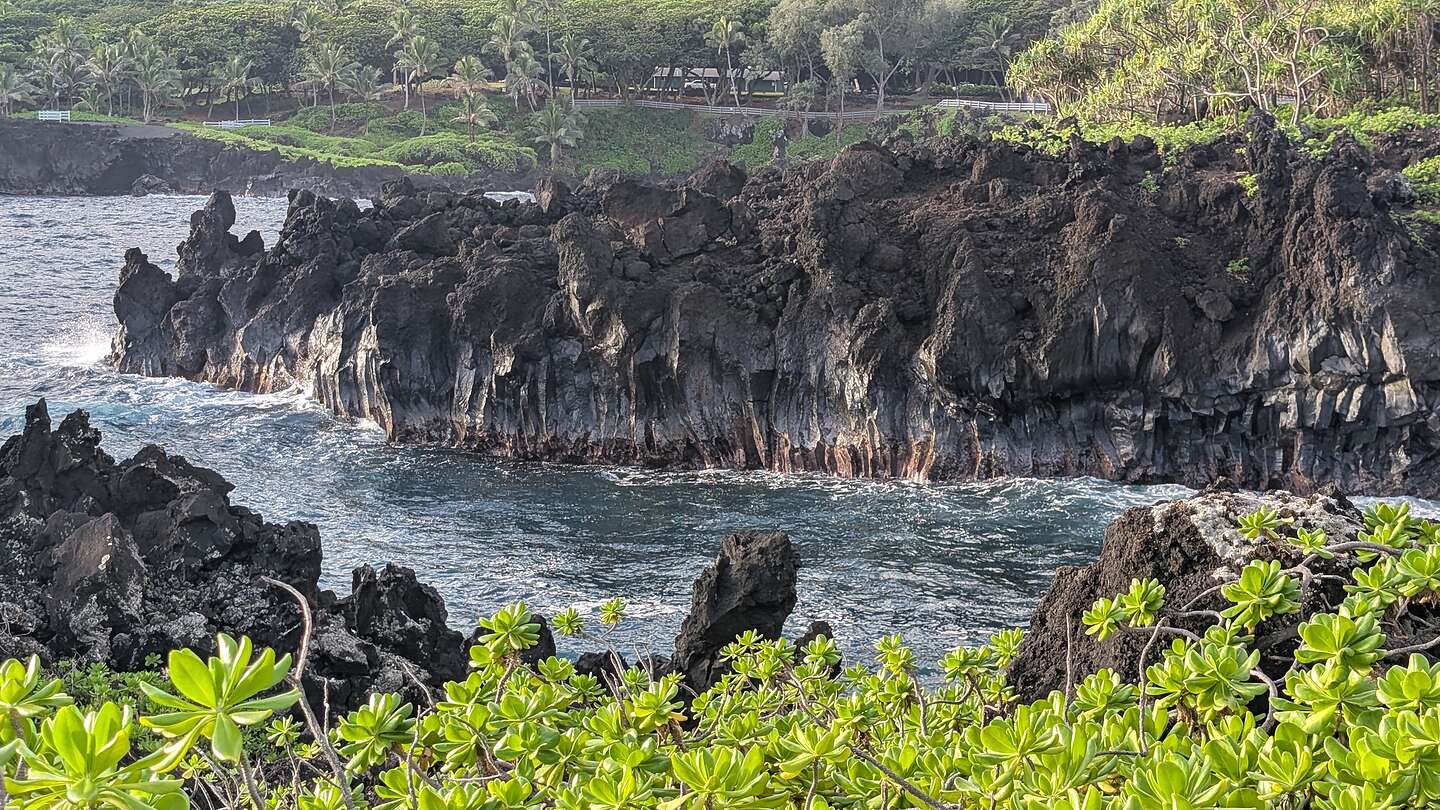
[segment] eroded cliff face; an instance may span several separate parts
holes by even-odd
[[[375,420],[396,441],[443,444],[517,458],[820,471],[845,475],[948,479],[1085,474],[1126,481],[1233,482],[1307,490],[1327,481],[1362,492],[1437,494],[1440,293],[1435,252],[1390,217],[1391,198],[1360,148],[1342,144],[1323,160],[1304,156],[1259,118],[1243,139],[1189,151],[1170,168],[1144,139],[1099,149],[1078,142],[1060,159],[1008,144],[967,141],[853,147],[830,162],[745,176],[729,166],[711,165],[683,184],[661,186],[597,175],[577,189],[543,183],[532,206],[392,184],[371,211],[297,192],[278,245],[230,235],[234,212],[223,193],[196,214],[173,280],[132,250],[122,273],[113,361],[122,371],[188,377],[257,392],[301,386],[339,414]],[[1238,180],[1246,173],[1258,181],[1252,197]]]

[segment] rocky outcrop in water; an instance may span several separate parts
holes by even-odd
[[[44,400],[27,409],[24,431],[0,445],[0,619],[0,659],[39,653],[47,661],[100,662],[123,672],[146,668],[146,658],[181,646],[212,652],[216,631],[248,635],[260,645],[295,651],[301,636],[300,613],[289,595],[265,582],[266,577],[290,585],[305,597],[315,616],[306,685],[316,702],[342,708],[363,702],[369,690],[412,692],[416,682],[433,686],[465,677],[470,641],[450,627],[441,596],[406,567],[356,568],[348,596],[319,588],[322,558],[319,532],[308,522],[273,523],[228,499],[233,487],[218,474],[150,445],[130,459],[116,462],[100,448],[100,433],[79,410],[54,427]],[[776,638],[796,601],[796,555],[786,535],[743,532],[724,539],[717,563],[696,581],[693,614],[686,619],[673,658],[699,677],[707,676],[720,647],[748,628]],[[530,664],[556,653],[555,641],[542,621],[542,643],[522,656]],[[670,658],[651,662],[668,672]]]
[[[682,626],[670,664],[674,671],[684,675],[688,684],[698,693],[708,688],[717,680],[724,666],[720,660],[721,649],[746,630],[756,630],[763,638],[780,639],[786,620],[797,602],[796,583],[800,560],[788,536],[782,533],[741,532],[725,538],[716,561],[703,572],[694,584],[691,609]]]
[[[291,585],[311,603],[316,617],[309,685],[317,697],[323,687],[334,705],[348,706],[372,688],[408,689],[413,678],[436,684],[465,673],[462,636],[447,627],[445,607],[434,589],[418,583],[412,570],[390,565],[377,572],[367,566],[355,571],[352,594],[340,598],[318,587],[321,564],[320,536],[314,525],[300,522],[274,524],[228,499],[233,487],[217,474],[150,445],[126,461],[116,462],[100,448],[100,434],[78,410],[53,427],[44,400],[27,409],[24,432],[0,445],[0,568],[0,658],[39,652],[49,661],[101,662],[125,672],[142,668],[148,656],[184,646],[212,651],[216,631],[249,635],[259,644],[293,651],[300,637],[300,614],[290,596],[261,580],[268,577]]]
[[[19,120],[0,120],[0,194],[115,195],[178,194],[207,194],[219,187],[255,196],[282,196],[295,187],[330,196],[370,197],[386,182],[408,176],[401,167],[379,165],[342,167],[304,157],[289,160],[276,151],[256,151],[190,135],[160,125],[61,124]],[[530,175],[497,174],[453,179],[467,187],[511,189],[524,187],[534,180]],[[427,183],[440,184],[441,178],[426,178]]]
[[[1280,519],[1292,521],[1283,531],[1293,533],[1295,527],[1324,531],[1330,543],[1352,542],[1363,527],[1361,514],[1344,496],[1332,492],[1300,497],[1281,492],[1258,495],[1254,493],[1211,491],[1185,499],[1131,508],[1106,527],[1103,547],[1095,563],[1082,567],[1061,567],[1035,610],[1019,652],[1009,669],[1010,679],[1022,701],[1035,700],[1065,686],[1067,674],[1072,685],[1101,668],[1110,668],[1128,682],[1137,682],[1142,653],[1152,634],[1147,631],[1120,632],[1101,642],[1086,633],[1081,617],[1098,599],[1126,592],[1133,578],[1158,580],[1166,589],[1165,601],[1172,613],[1222,609],[1229,604],[1217,593],[1205,595],[1219,584],[1235,579],[1247,563],[1255,559],[1280,560],[1286,569],[1301,562],[1307,554],[1286,539],[1247,540],[1237,528],[1239,518],[1263,507],[1274,510]],[[1262,668],[1278,679],[1289,666],[1298,641],[1296,627],[1305,617],[1335,608],[1344,598],[1343,584],[1349,581],[1354,562],[1339,560],[1311,562],[1316,578],[1305,591],[1300,613],[1273,618],[1256,628],[1256,648],[1263,652]],[[1203,615],[1174,621],[1173,625],[1201,635],[1213,621]],[[1172,639],[1162,636],[1146,662],[1153,665]]]
[[[1440,350],[1433,327],[1440,304],[1434,234],[1396,224],[1388,191],[1368,188],[1370,160],[1355,144],[1340,143],[1321,160],[1298,151],[1263,117],[1243,138],[1185,151],[1170,169],[1146,138],[1099,148],[1077,141],[1059,158],[1000,141],[853,146],[832,161],[754,174],[714,164],[684,183],[658,185],[601,174],[575,189],[549,182],[531,206],[391,184],[372,210],[297,193],[277,245],[231,236],[229,201],[218,195],[197,218],[172,279],[137,253],[128,254],[115,304],[121,325],[111,360],[121,371],[188,377],[255,392],[300,386],[337,413],[377,421],[394,441],[440,444],[523,459],[818,471],[846,475],[944,479],[1087,475],[1132,482],[1236,483],[1309,492],[1325,482],[1368,493],[1440,494]]]

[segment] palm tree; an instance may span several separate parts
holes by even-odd
[[[726,71],[726,81],[730,84],[736,107],[740,106],[738,91],[738,84],[735,80],[732,55],[733,49],[743,45],[746,37],[740,24],[732,21],[727,17],[721,17],[712,26],[705,36],[706,43],[716,49],[717,57],[723,54]]]
[[[542,77],[543,68],[528,48],[518,51],[515,58],[507,67],[506,85],[507,91],[514,97],[516,109],[519,109],[519,99],[523,94],[532,111],[536,110],[538,96],[543,89],[548,89]]]
[[[578,94],[579,82],[592,75],[596,68],[593,58],[594,52],[589,39],[570,33],[561,38],[558,57],[570,85],[572,105]]]
[[[377,67],[369,65],[363,65],[351,70],[342,78],[341,87],[345,93],[361,101],[376,101],[380,99],[382,94],[382,71]]]
[[[324,10],[332,17],[340,16],[349,12],[356,4],[356,0],[324,0],[323,5]]]
[[[329,42],[320,42],[309,54],[303,71],[304,79],[317,93],[323,89],[327,94],[332,114],[332,131],[336,124],[335,101],[335,91],[341,82],[359,66],[347,58],[343,46]]]
[[[10,116],[14,103],[22,103],[29,98],[32,88],[16,68],[8,63],[0,63],[0,115]]]
[[[490,38],[483,47],[483,51],[498,56],[507,69],[506,86],[510,86],[509,68],[514,62],[518,54],[531,48],[524,38],[529,31],[529,26],[524,15],[518,11],[503,13],[492,22]]]
[[[451,81],[456,87],[457,93],[465,97],[469,97],[478,94],[485,88],[487,80],[492,76],[491,72],[478,57],[471,55],[465,55],[456,61],[452,69]]]
[[[130,60],[125,47],[119,43],[108,44],[102,43],[96,47],[86,67],[96,87],[102,91],[106,98],[106,115],[114,115],[114,97],[116,92],[124,83],[128,75]]]
[[[135,65],[134,78],[142,98],[142,122],[149,123],[158,104],[169,98],[180,83],[181,77],[172,60],[158,48],[150,46],[134,55]]]
[[[505,62],[511,61],[519,49],[529,47],[524,38],[531,30],[528,22],[523,15],[506,13],[499,16],[492,22],[490,38],[484,46],[484,51],[497,55]]]
[[[420,34],[419,25],[414,10],[407,5],[402,4],[395,8],[389,20],[391,35],[386,44],[386,48],[402,45]],[[394,84],[401,84],[401,72],[398,62],[398,52],[394,54],[396,60],[392,65],[392,80]],[[405,87],[405,110],[409,107],[408,83]]]
[[[552,99],[536,116],[532,128],[535,143],[548,145],[551,168],[552,172],[561,160],[562,149],[575,147],[584,136],[581,126],[582,121],[576,112],[563,106],[556,99]]]
[[[440,63],[440,50],[439,45],[422,35],[417,35],[408,41],[405,46],[397,55],[397,66],[401,69],[406,83],[415,82],[422,113],[422,124],[421,135],[424,135],[428,123],[423,90],[423,85],[435,72]]]
[[[1003,15],[995,15],[984,20],[967,42],[974,55],[981,64],[987,66],[986,72],[990,74],[998,87],[1003,87],[1005,72],[1015,48],[1017,38],[1007,17]]]
[[[554,87],[554,77],[553,66],[555,54],[552,42],[552,25],[555,15],[559,10],[560,0],[533,0],[532,19],[537,19],[543,21],[545,40],[545,62],[547,83],[550,87]]]
[[[469,131],[469,138],[472,143],[475,138],[475,129],[480,128],[492,128],[499,122],[496,114],[484,101],[481,97],[474,95],[466,95],[461,100],[461,111],[452,121],[465,123]]]
[[[74,88],[81,83],[81,73],[86,60],[84,55],[88,49],[86,38],[70,18],[62,18],[52,31],[37,37],[33,45],[32,61],[41,87],[54,106],[58,108],[62,96],[68,96]]]
[[[235,121],[240,119],[240,98],[254,86],[252,74],[254,63],[237,54],[230,57],[215,71],[219,94],[233,94],[235,109]]]
[[[301,7],[295,14],[291,25],[299,32],[301,41],[307,43],[318,40],[327,24],[328,19],[324,13],[314,5]]]

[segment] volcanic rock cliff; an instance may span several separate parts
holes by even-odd
[[[712,164],[684,183],[659,185],[599,174],[575,190],[547,181],[531,206],[391,184],[372,210],[297,192],[277,245],[229,234],[235,212],[223,193],[195,215],[173,279],[136,251],[129,252],[114,305],[121,324],[111,359],[121,371],[189,377],[258,392],[301,386],[337,413],[377,421],[393,439],[531,459],[821,471],[846,475],[948,479],[1089,474],[1122,481],[1232,482],[1305,491],[1329,481],[1355,492],[1439,494],[1440,288],[1434,249],[1391,216],[1395,188],[1357,145],[1340,143],[1321,159],[1300,153],[1263,117],[1240,138],[1186,151],[1169,167],[1146,138],[1101,148],[1076,141],[1061,158],[1002,142],[963,140],[852,147],[831,161],[745,175],[730,166]]]

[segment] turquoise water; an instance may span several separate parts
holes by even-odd
[[[1012,480],[980,484],[926,485],[731,472],[663,473],[630,469],[521,464],[385,445],[374,426],[334,418],[297,394],[256,396],[183,381],[117,375],[102,364],[114,326],[109,304],[126,247],[139,246],[163,267],[171,263],[200,197],[0,199],[0,435],[17,431],[24,404],[47,396],[54,414],[85,407],[105,435],[105,448],[120,458],[151,442],[217,470],[238,486],[231,498],[276,520],[301,519],[317,523],[324,535],[326,584],[346,591],[352,566],[394,560],[412,567],[444,594],[457,628],[515,598],[547,612],[573,605],[586,608],[616,594],[630,601],[634,618],[621,637],[625,646],[668,651],[690,600],[690,584],[727,532],[748,527],[785,530],[797,541],[804,565],[793,627],[817,618],[831,621],[849,655],[866,655],[878,636],[898,630],[931,662],[956,644],[979,641],[998,629],[1024,623],[1057,565],[1085,563],[1097,552],[1104,525],[1124,508],[1186,493],[1179,487],[1128,487],[1091,480],[1056,481]],[[284,215],[283,199],[239,199],[237,232],[259,227],[271,243]]]

